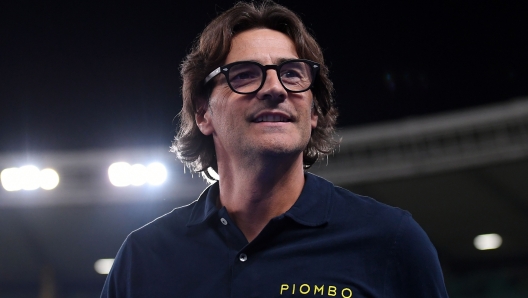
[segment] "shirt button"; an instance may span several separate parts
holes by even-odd
[[[220,220],[223,225],[227,225],[228,223],[226,219],[225,218],[221,218]]]
[[[241,262],[245,262],[247,259],[247,255],[243,253],[241,253],[239,257],[239,259]]]

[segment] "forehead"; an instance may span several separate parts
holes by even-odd
[[[296,51],[294,43],[288,36],[281,32],[269,29],[251,29],[240,33],[233,37],[231,45],[231,49],[226,58],[226,64],[243,60],[256,61],[262,64],[276,64],[285,59],[292,59],[299,58]]]

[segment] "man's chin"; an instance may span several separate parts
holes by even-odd
[[[259,155],[264,156],[278,158],[282,157],[287,158],[294,157],[302,154],[305,147],[289,145],[289,146],[283,143],[277,144],[267,144],[259,149]]]

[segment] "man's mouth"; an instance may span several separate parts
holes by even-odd
[[[263,115],[258,117],[253,121],[258,123],[261,122],[290,122],[292,121],[288,118],[281,115],[276,115]]]

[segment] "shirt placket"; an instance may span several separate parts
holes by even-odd
[[[247,294],[250,290],[249,288],[251,285],[247,282],[245,282],[239,278],[242,271],[249,266],[251,262],[250,260],[251,256],[247,249],[248,245],[248,241],[247,240],[241,231],[230,218],[225,208],[219,210],[219,222],[220,230],[226,241],[228,251],[229,262],[230,268],[226,268],[231,271],[230,286],[230,297],[239,297],[248,298]]]

